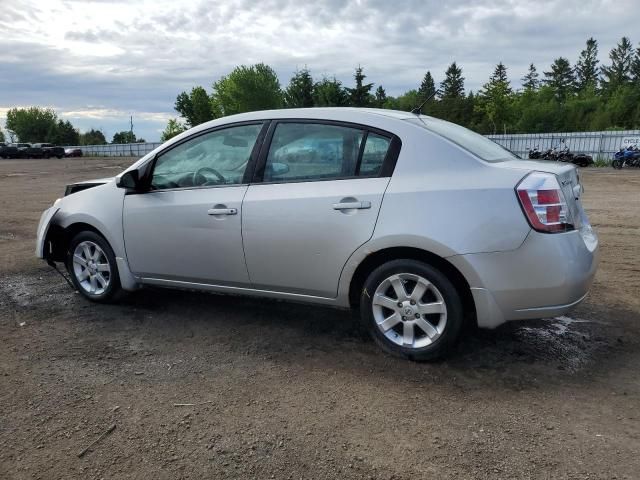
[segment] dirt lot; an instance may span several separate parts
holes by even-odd
[[[54,271],[33,257],[35,228],[41,211],[56,198],[70,181],[113,175],[130,162],[122,159],[0,160],[0,478],[286,478],[432,478],[439,479],[514,478],[640,478],[640,171],[583,170],[586,207],[601,239],[602,261],[591,296],[568,318],[513,324],[496,330],[467,334],[450,360],[434,364],[418,364],[386,357],[358,330],[347,312],[278,302],[163,290],[144,290],[116,306],[97,306],[80,299]],[[113,424],[117,427],[80,459],[77,454]]]

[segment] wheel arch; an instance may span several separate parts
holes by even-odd
[[[424,262],[441,271],[453,284],[461,298],[463,305],[465,320],[476,324],[476,308],[470,286],[463,274],[452,264],[445,259],[429,251],[413,247],[388,247],[374,252],[367,256],[356,268],[351,278],[349,288],[348,297],[350,308],[357,308],[359,304],[360,293],[367,278],[374,269],[389,261],[400,259],[409,259]]]
[[[83,231],[91,231],[102,237],[105,241],[111,245],[107,238],[99,229],[92,225],[84,222],[75,222],[65,227],[56,222],[55,216],[49,229],[45,241],[45,257],[49,260],[61,262],[65,262],[68,248],[73,238],[79,233]]]

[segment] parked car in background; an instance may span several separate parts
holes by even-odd
[[[39,144],[21,143],[10,144],[17,148],[19,152],[19,158],[44,158],[44,153],[43,149],[37,146]]]
[[[431,117],[392,110],[341,108],[314,108],[254,112],[226,117],[199,125],[164,143],[114,178],[75,183],[42,215],[37,233],[36,255],[50,263],[64,262],[76,289],[89,300],[109,303],[123,292],[150,285],[277,298],[355,309],[377,343],[389,353],[416,360],[428,360],[448,353],[467,321],[488,329],[512,320],[546,318],[564,314],[586,297],[598,265],[598,240],[581,205],[582,186],[573,164],[525,161],[490,140],[463,127]],[[239,299],[237,309],[252,308]]]
[[[83,152],[81,148],[66,148],[64,151],[64,156],[67,157],[81,157],[83,156]]]
[[[12,145],[8,145],[4,142],[0,142],[0,158],[6,159],[7,158],[20,158],[20,153],[18,148]]]
[[[65,148],[49,143],[37,143],[32,145],[35,148],[40,148],[42,151],[43,158],[57,157],[59,160],[65,156]]]

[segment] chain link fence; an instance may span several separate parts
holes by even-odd
[[[597,160],[611,161],[614,155],[620,148],[632,145],[640,145],[640,130],[632,130],[628,131],[621,131],[558,133],[528,134],[487,135],[487,137],[522,157],[527,158],[530,149],[535,148],[543,152],[552,148],[563,148],[567,145],[573,153],[580,152],[590,154]],[[161,142],[151,142],[147,143],[117,144],[78,146],[68,147],[81,149],[84,156],[105,156],[142,157],[162,144]]]

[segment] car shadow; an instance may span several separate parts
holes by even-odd
[[[596,366],[601,366],[620,349],[618,332],[601,322],[577,317],[562,317],[540,321],[512,322],[493,330],[466,329],[457,345],[446,359],[429,363],[418,363],[392,357],[382,352],[369,336],[353,313],[337,309],[262,298],[154,288],[146,288],[128,296],[116,305],[95,305],[70,289],[55,272],[43,269],[34,275],[19,275],[0,281],[0,293],[9,300],[12,309],[22,312],[25,317],[54,317],[70,322],[79,319],[88,323],[96,330],[89,341],[98,343],[96,351],[107,348],[110,338],[122,338],[123,332],[130,338],[137,338],[137,348],[145,349],[145,355],[163,355],[165,350],[179,350],[187,345],[195,352],[224,351],[226,357],[243,356],[290,365],[316,365],[326,368],[354,370],[357,375],[364,367],[378,374],[422,382],[426,379],[453,378],[467,386],[476,383],[498,382],[509,388],[522,389],[555,379],[560,383],[593,372]]]
[[[383,360],[406,362],[383,353],[370,337],[354,313],[344,310],[269,299],[161,289],[145,289],[130,297],[123,306],[150,313],[158,312],[186,323],[188,328],[204,333],[211,330],[233,328],[236,338],[242,338],[243,352],[249,344],[253,353],[276,357],[282,360],[300,360],[300,356],[309,357],[311,353],[364,357],[369,364]],[[547,375],[578,374],[609,353],[616,342],[602,323],[571,317],[559,317],[546,320],[510,322],[492,331],[466,327],[460,340],[446,359],[426,364],[413,364],[413,368],[429,368],[434,365],[462,372],[472,370],[499,373],[517,372],[521,376],[521,366],[526,366],[533,377],[538,374],[538,368]]]

